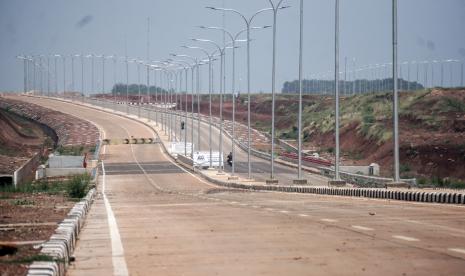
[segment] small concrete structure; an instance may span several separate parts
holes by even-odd
[[[48,167],[51,168],[83,168],[84,156],[68,156],[62,155],[64,156],[58,155],[50,155],[49,158],[48,163]]]
[[[371,176],[379,176],[380,171],[380,167],[379,165],[375,163],[372,163],[368,166],[340,166],[340,169],[341,171],[355,174],[361,174]]]
[[[275,184],[275,185],[279,183],[278,179],[268,179],[264,182],[266,182],[266,184],[270,185],[271,184]]]
[[[307,184],[307,179],[294,179],[293,182],[293,184],[298,185],[303,185]]]
[[[346,184],[347,183],[343,180],[330,180],[329,182],[328,180],[328,185],[334,187],[344,187]]]

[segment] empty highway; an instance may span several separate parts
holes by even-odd
[[[70,275],[301,275],[463,275],[465,268],[465,208],[461,206],[368,199],[271,192],[252,192],[219,188],[186,171],[168,159],[158,144],[150,145],[115,145],[103,147],[101,170],[98,187],[99,194],[93,205],[79,239],[75,253],[76,259],[69,271]],[[135,121],[93,109],[54,100],[20,97],[20,99],[70,114],[92,122],[100,128],[102,136],[107,138],[140,137],[151,137],[155,135],[151,129]]]

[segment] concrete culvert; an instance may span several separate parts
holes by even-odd
[[[17,247],[13,246],[14,245],[4,244],[0,243],[0,256],[13,255],[18,251]]]
[[[0,178],[0,187],[8,186],[13,185],[13,176],[11,175],[1,175]]]

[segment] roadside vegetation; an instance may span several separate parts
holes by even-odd
[[[79,146],[59,146],[56,148],[56,152],[61,155],[81,156],[85,154],[83,153],[91,153],[95,152],[95,146],[91,147],[85,147],[81,145],[77,145]]]
[[[52,180],[46,179],[33,182],[26,183],[17,187],[11,185],[5,186],[0,186],[0,193],[4,197],[8,198],[7,193],[46,193],[52,195],[61,194],[66,196],[71,199],[80,199],[86,195],[90,188],[90,174],[73,175],[69,179],[63,180]],[[30,201],[26,202],[26,201],[17,200],[13,203],[16,205],[29,205]]]

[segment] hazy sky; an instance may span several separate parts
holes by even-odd
[[[23,64],[14,57],[19,54],[37,55],[88,53],[125,56],[125,36],[127,41],[127,54],[132,57],[146,58],[146,43],[147,17],[150,17],[150,58],[154,60],[167,59],[171,52],[202,56],[200,51],[184,49],[179,46],[188,44],[213,49],[209,45],[188,41],[193,37],[207,38],[222,42],[222,36],[219,31],[198,29],[197,25],[222,26],[222,13],[205,9],[205,6],[223,6],[237,9],[248,15],[269,6],[268,0],[120,0],[114,1],[92,0],[0,0],[0,91],[21,90],[23,86]],[[414,60],[465,59],[465,0],[399,0],[399,57],[401,61]],[[391,0],[341,0],[341,49],[340,54],[343,68],[344,57],[348,57],[350,68],[354,59],[357,66],[389,62],[391,58]],[[333,70],[334,0],[305,0],[304,76]],[[289,0],[285,3],[293,7],[279,12],[278,24],[277,73],[277,89],[281,89],[283,81],[296,79],[298,72],[298,48],[299,0]],[[254,31],[252,47],[252,90],[269,92],[271,85],[271,29]],[[246,87],[245,44],[237,52],[237,87],[244,91]],[[225,25],[232,33],[244,29],[244,24],[236,14],[226,14]],[[254,26],[272,25],[272,13],[264,13],[257,17]],[[110,89],[113,84],[113,66],[107,61],[106,90]],[[96,61],[96,90],[101,84],[101,63]],[[75,61],[76,89],[80,89],[80,62]],[[86,61],[85,86],[90,88],[89,80],[90,62]],[[125,81],[123,67],[120,63],[116,72],[119,81]],[[130,73],[131,83],[137,80],[135,65],[131,65]],[[456,67],[454,81],[459,81],[459,67]],[[68,62],[67,77],[69,87],[71,79]],[[229,58],[227,62],[229,79],[231,62]],[[208,70],[203,69],[204,80]]]

